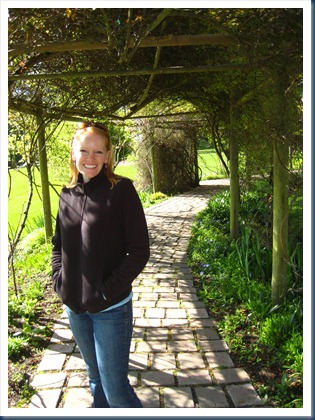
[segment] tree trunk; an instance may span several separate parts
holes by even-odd
[[[273,253],[272,276],[272,301],[273,305],[281,304],[286,294],[287,288],[288,249],[288,185],[289,181],[287,168],[289,155],[289,148],[287,142],[274,140],[274,155],[273,159],[274,163],[273,203]]]
[[[238,161],[238,146],[237,131],[238,117],[236,108],[235,103],[234,95],[231,95],[230,120],[230,140],[229,144],[230,148],[229,152],[230,158],[230,239],[233,240],[238,238],[239,234],[239,184]]]
[[[38,129],[38,141],[39,157],[40,171],[42,194],[42,201],[44,218],[45,230],[45,235],[46,241],[51,238],[53,233],[52,226],[51,209],[50,196],[48,175],[47,158],[46,149],[45,128],[45,124],[43,119],[38,115],[36,117]]]

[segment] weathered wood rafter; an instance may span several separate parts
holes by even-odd
[[[114,115],[119,108],[103,109],[96,111],[92,109],[86,110],[62,107],[44,108],[43,112],[68,119],[80,117],[106,118],[120,120],[127,119],[137,114],[144,106],[155,98],[155,91],[149,94],[155,83],[155,77],[160,76],[211,73],[231,71],[247,71],[254,67],[240,58],[239,63],[225,63],[216,65],[208,63],[188,62],[181,65],[172,65],[164,62],[160,66],[160,55],[163,48],[174,47],[241,46],[240,38],[233,34],[229,34],[222,28],[215,28],[216,33],[182,34],[174,34],[164,35],[164,29],[167,25],[166,19],[172,14],[173,9],[164,8],[154,18],[142,27],[140,31],[134,31],[129,23],[133,21],[133,9],[128,9],[124,37],[119,37],[115,31],[111,16],[107,9],[99,9],[105,26],[101,37],[94,39],[87,37],[83,39],[58,42],[32,42],[20,44],[16,43],[9,46],[9,60],[20,59],[23,66],[9,75],[9,83],[12,87],[16,81],[54,81],[58,84],[62,80],[89,79],[117,77],[134,77],[143,78],[143,83],[138,85],[142,90],[135,102],[129,104],[129,110],[125,116]],[[56,57],[66,55],[72,61],[71,54],[77,51],[85,52],[87,61],[90,57],[89,52],[98,51],[105,51],[110,57],[114,50],[116,51],[113,56],[116,63],[115,67],[110,70],[101,67],[87,70],[64,69],[51,66],[36,67],[32,64],[52,62]],[[132,57],[142,48],[157,48],[151,68],[147,63],[140,69],[130,64]],[[8,107],[23,110],[29,113],[34,113],[38,111],[36,103],[18,98],[11,98]],[[162,24],[160,36],[150,36],[158,26]]]
[[[224,64],[226,65],[208,66],[182,67],[182,66],[159,68],[142,69],[105,71],[67,72],[52,73],[30,74],[24,74],[11,76],[7,77],[9,81],[20,80],[38,80],[42,79],[46,80],[61,79],[86,78],[109,77],[137,76],[158,75],[192,73],[221,72],[232,70],[244,70],[252,68],[252,66],[248,64]]]
[[[238,43],[236,39],[230,35],[218,34],[199,34],[195,35],[170,35],[157,37],[151,36],[142,39],[137,48],[160,47],[195,46],[200,45],[234,45]],[[21,44],[11,45],[8,52],[9,58],[13,58],[22,54],[36,53],[55,52],[83,51],[108,49],[112,47],[108,40],[101,41],[93,40],[84,40],[82,41],[69,41],[40,44]],[[128,48],[134,48],[136,44],[136,40],[134,38],[130,38],[128,42]]]

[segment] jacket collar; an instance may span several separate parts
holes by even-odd
[[[87,182],[84,182],[82,174],[79,174],[77,181],[77,185],[84,190],[84,192],[88,194],[88,193],[92,192],[96,185],[100,184],[102,182],[107,179],[105,172],[105,165],[104,165],[99,174],[96,176],[92,178]]]

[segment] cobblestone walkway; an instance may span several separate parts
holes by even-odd
[[[145,408],[202,408],[257,407],[263,404],[251,383],[250,378],[245,370],[235,367],[229,355],[228,347],[218,334],[215,323],[209,316],[202,302],[198,301],[192,275],[186,263],[186,254],[190,233],[191,224],[195,215],[204,208],[211,195],[217,191],[218,186],[209,181],[190,192],[177,196],[146,210],[151,242],[151,257],[145,269],[133,283],[134,331],[131,348],[129,375],[130,381]],[[54,334],[31,384],[37,390],[28,408],[90,408],[92,400],[84,363],[76,346],[65,313],[56,324]],[[227,185],[226,181],[222,180],[222,185]]]

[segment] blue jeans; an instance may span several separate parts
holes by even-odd
[[[109,311],[94,313],[88,312],[77,314],[67,307],[67,311],[71,329],[75,339],[86,365],[89,377],[90,388],[93,396],[93,408],[142,408],[141,402],[140,402],[129,382],[128,375],[129,356],[132,333],[132,323],[133,319],[132,308],[132,302],[131,300],[125,304]]]

